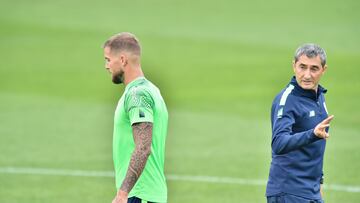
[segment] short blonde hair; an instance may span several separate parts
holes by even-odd
[[[139,41],[134,34],[127,32],[123,32],[112,36],[104,43],[103,48],[109,47],[111,52],[127,51],[137,55],[140,56],[141,54],[141,47]]]

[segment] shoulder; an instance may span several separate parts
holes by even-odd
[[[141,95],[145,96],[150,94],[149,88],[141,83],[136,85],[135,85],[129,88],[126,95],[131,96],[136,96]]]
[[[129,88],[125,96],[126,103],[128,103],[134,105],[141,105],[152,106],[153,102],[153,97],[151,92],[148,86],[142,83],[137,84]]]
[[[158,89],[157,88],[154,84],[147,80],[148,79],[143,78],[135,85],[131,86],[128,91],[129,94],[133,94],[140,93],[147,94],[151,95],[154,89]]]
[[[297,97],[295,95],[293,89],[294,91],[294,86],[291,84],[289,84],[276,95],[273,101],[273,105],[282,106],[288,106],[292,104],[297,101]]]

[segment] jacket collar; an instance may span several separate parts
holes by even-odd
[[[317,92],[316,94],[315,90],[306,90],[301,87],[297,82],[295,76],[293,76],[290,82],[294,87],[294,94],[301,96],[307,97],[312,99],[316,101],[317,101],[319,97],[321,94],[325,94],[327,91],[327,89],[323,88],[319,83]]]

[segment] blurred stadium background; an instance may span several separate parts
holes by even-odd
[[[111,151],[113,115],[116,104],[123,91],[124,87],[112,85],[109,74],[105,70],[101,45],[110,35],[123,31],[133,32],[139,37],[143,48],[142,66],[147,78],[159,86],[168,104],[170,119],[166,156],[166,173],[168,177],[169,203],[192,202],[198,203],[225,202],[264,203],[265,183],[269,170],[271,137],[269,116],[272,99],[288,82],[292,75],[291,62],[294,50],[301,44],[307,42],[319,43],[327,52],[329,68],[321,83],[328,89],[327,104],[330,113],[336,116],[332,124],[331,137],[327,144],[324,169],[326,179],[325,200],[329,203],[341,202],[352,203],[360,202],[360,108],[360,70],[359,66],[360,50],[360,2],[355,0],[288,1],[284,0],[269,1],[261,0],[190,1],[140,0],[125,1],[45,0],[0,0],[0,202],[7,203],[111,202],[116,190],[111,173],[113,169]]]

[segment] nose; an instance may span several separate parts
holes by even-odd
[[[307,79],[311,78],[311,74],[310,69],[307,69],[304,73],[304,77]]]

